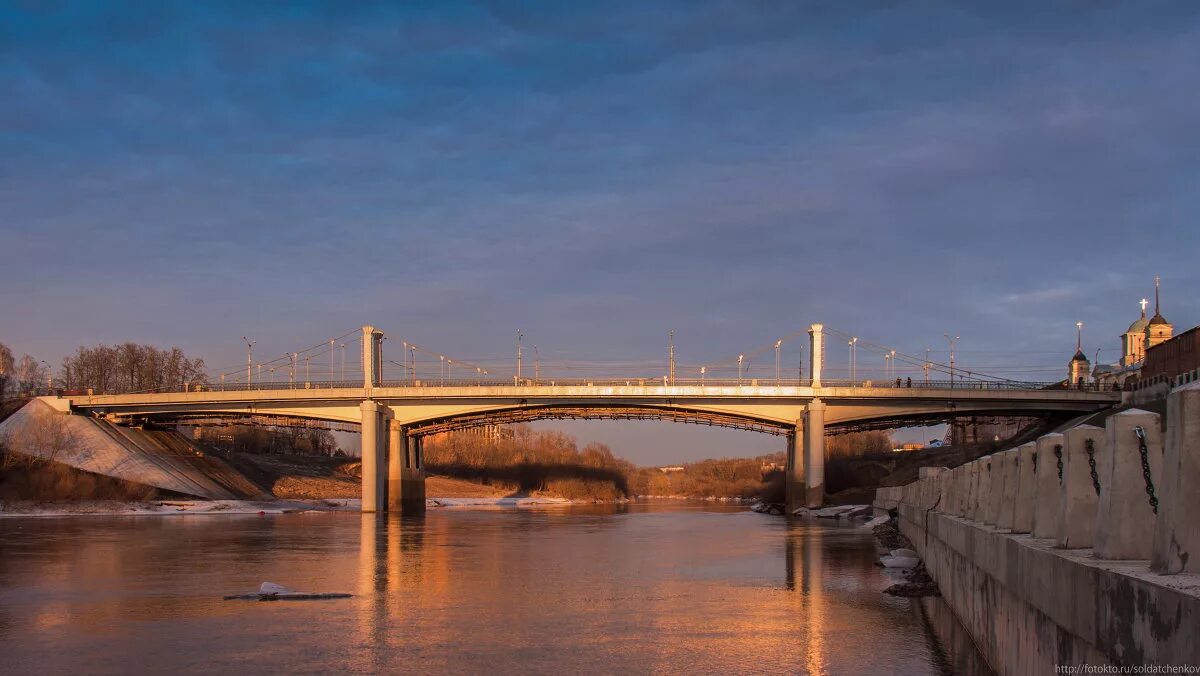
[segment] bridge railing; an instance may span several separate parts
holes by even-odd
[[[577,387],[684,387],[707,388],[752,387],[810,387],[811,380],[792,378],[677,378],[673,380],[659,376],[622,378],[557,378],[523,379],[446,378],[386,380],[376,387],[389,388],[419,387],[423,388],[534,387],[572,386]],[[1084,384],[1067,388],[1064,384],[1030,381],[914,380],[822,379],[822,387],[885,389],[955,389],[979,391],[1029,391],[1053,389],[1067,389],[1079,391],[1098,391],[1096,384]],[[361,380],[347,381],[279,381],[190,384],[174,389],[157,389],[147,393],[216,391],[235,392],[239,391],[357,389],[363,388]],[[56,389],[45,393],[58,395],[117,394],[66,389]]]

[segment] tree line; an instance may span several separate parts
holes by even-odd
[[[117,345],[81,346],[72,354],[64,358],[57,374],[52,374],[48,364],[27,354],[16,360],[10,348],[0,342],[0,399],[16,396],[28,396],[58,387],[75,390],[92,390],[96,394],[181,389],[187,386],[208,384],[204,359],[188,357],[179,347],[162,349],[149,345],[127,342]]]
[[[288,454],[333,456],[341,454],[333,433],[327,430],[316,428],[294,428],[235,425],[227,427],[196,427],[196,436],[197,440],[223,451],[235,451],[259,454]]]
[[[640,468],[616,455],[604,444],[590,443],[579,450],[574,437],[557,431],[532,429],[529,425],[501,426],[490,434],[466,431],[434,435],[425,442],[425,463],[430,472],[529,490],[552,490],[567,497],[608,499],[641,495],[653,496],[753,498],[772,499],[775,493],[782,494],[785,454],[781,452],[753,458],[727,458],[706,460],[682,465],[679,471],[663,471],[657,468]],[[825,439],[829,459],[855,457],[890,451],[892,444],[888,432],[869,431],[832,436]]]
[[[542,491],[568,498],[611,500],[629,495],[629,478],[636,468],[633,464],[615,456],[605,444],[591,443],[579,450],[573,436],[551,430],[536,430],[527,425],[519,424],[490,429],[488,434],[466,431],[433,435],[426,440],[424,448],[424,464],[431,473],[466,479],[517,491],[534,492]]]
[[[111,346],[101,344],[91,347],[79,347],[75,353],[63,359],[59,377],[64,387],[70,389],[91,389],[98,393],[119,393],[166,389],[173,390],[182,389],[186,386],[207,383],[204,360],[200,358],[189,358],[180,348],[160,349],[153,346],[128,342]]]
[[[49,376],[49,369],[41,362],[30,355],[25,354],[18,360],[14,359],[13,351],[6,345],[0,342],[0,399],[31,394],[47,384]]]

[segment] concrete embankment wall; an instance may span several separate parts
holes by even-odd
[[[905,486],[878,489],[875,507],[898,510],[901,531],[911,540],[949,605],[993,668],[1004,674],[1053,673],[1056,665],[1200,665],[1200,383],[1178,388],[1169,394],[1166,417],[1133,408],[1107,417],[1104,428],[1084,424],[950,470],[928,468],[918,480]]]
[[[0,437],[11,451],[65,464],[81,470],[197,497],[213,499],[267,499],[271,497],[252,482],[218,458],[206,455],[180,434],[169,430],[146,430],[115,425],[99,419],[63,413],[41,399],[35,399],[0,423]]]

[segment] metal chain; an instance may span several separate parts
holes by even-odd
[[[1063,482],[1063,458],[1062,454],[1063,446],[1057,443],[1054,447],[1054,451],[1057,461],[1058,480],[1061,486]]]
[[[1096,494],[1099,495],[1101,489],[1096,467],[1094,440],[1090,439],[1085,439],[1085,447],[1088,457],[1091,478]]]
[[[1149,498],[1149,503],[1154,513],[1158,514],[1158,500],[1155,494],[1155,489],[1152,481],[1151,472],[1148,459],[1148,451],[1145,431],[1142,426],[1135,426],[1134,432],[1139,441],[1139,449],[1146,492]]]

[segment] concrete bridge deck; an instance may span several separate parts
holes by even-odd
[[[389,502],[419,511],[424,503],[424,474],[421,450],[424,435],[453,429],[549,418],[654,418],[732,427],[786,436],[789,503],[817,505],[823,500],[824,435],[830,431],[876,426],[928,423],[973,415],[1071,416],[1099,411],[1120,402],[1120,393],[1082,390],[997,388],[729,385],[479,385],[330,388],[255,389],[79,396],[46,399],[62,411],[120,420],[188,421],[211,416],[275,416],[360,424],[362,433],[364,509],[386,509]]]
[[[927,423],[974,415],[1067,416],[1095,412],[1119,403],[1121,393],[1080,389],[1048,388],[1041,384],[1006,381],[957,381],[934,383],[887,382],[884,386],[860,381],[822,381],[823,360],[810,360],[807,379],[772,383],[756,379],[682,382],[642,378],[537,382],[521,379],[519,369],[511,384],[482,381],[482,369],[475,381],[424,383],[383,381],[382,332],[369,325],[363,327],[361,388],[347,383],[253,383],[248,361],[246,382],[235,386],[207,386],[175,392],[85,395],[46,399],[61,411],[103,417],[111,421],[134,420],[180,421],[205,417],[256,416],[311,419],[360,425],[363,463],[363,507],[367,511],[408,504],[415,510],[424,509],[423,436],[445,430],[549,418],[656,418],[740,428],[786,436],[788,503],[818,505],[823,499],[824,436],[828,430]],[[815,323],[809,332],[809,354],[823,355],[823,326]]]

